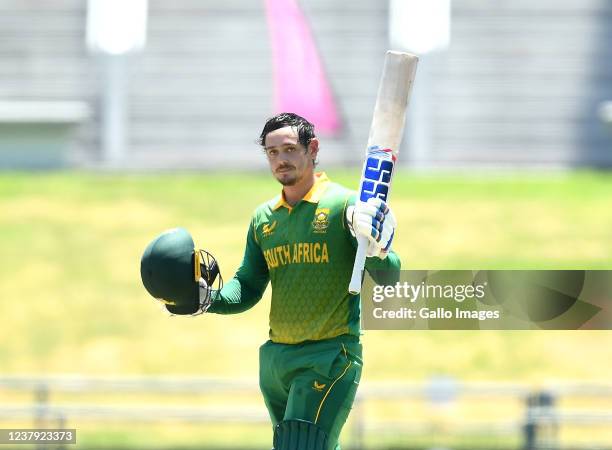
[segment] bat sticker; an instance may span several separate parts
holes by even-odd
[[[370,198],[377,197],[386,202],[393,171],[395,159],[391,149],[381,149],[377,146],[373,146],[368,149],[368,155],[364,166],[364,170],[360,192],[360,201],[365,202]]]

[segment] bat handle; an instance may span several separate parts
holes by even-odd
[[[361,290],[362,278],[362,273],[364,269],[365,265],[366,257],[366,253],[368,245],[368,238],[364,236],[357,236],[358,245],[357,250],[350,282],[349,287],[349,293],[353,295],[359,294]]]

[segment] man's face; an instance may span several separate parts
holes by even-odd
[[[264,144],[266,154],[272,173],[279,182],[285,186],[292,186],[296,184],[307,176],[312,173],[314,167],[313,162],[316,156],[318,149],[318,141],[313,139],[307,149],[299,143],[297,130],[289,126],[272,131],[266,135]]]

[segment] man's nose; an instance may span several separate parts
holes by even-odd
[[[289,162],[289,154],[286,152],[281,152],[283,151],[279,152],[279,161],[281,164]]]

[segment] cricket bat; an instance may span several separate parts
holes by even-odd
[[[399,147],[402,137],[409,97],[415,76],[418,58],[412,54],[393,51],[387,51],[385,58],[382,76],[380,82],[369,135],[357,202],[365,202],[372,197],[377,197],[387,202],[392,179],[393,171],[399,151]],[[364,269],[368,244],[368,237],[358,236],[358,245],[348,293],[357,294],[361,292],[362,274]]]

